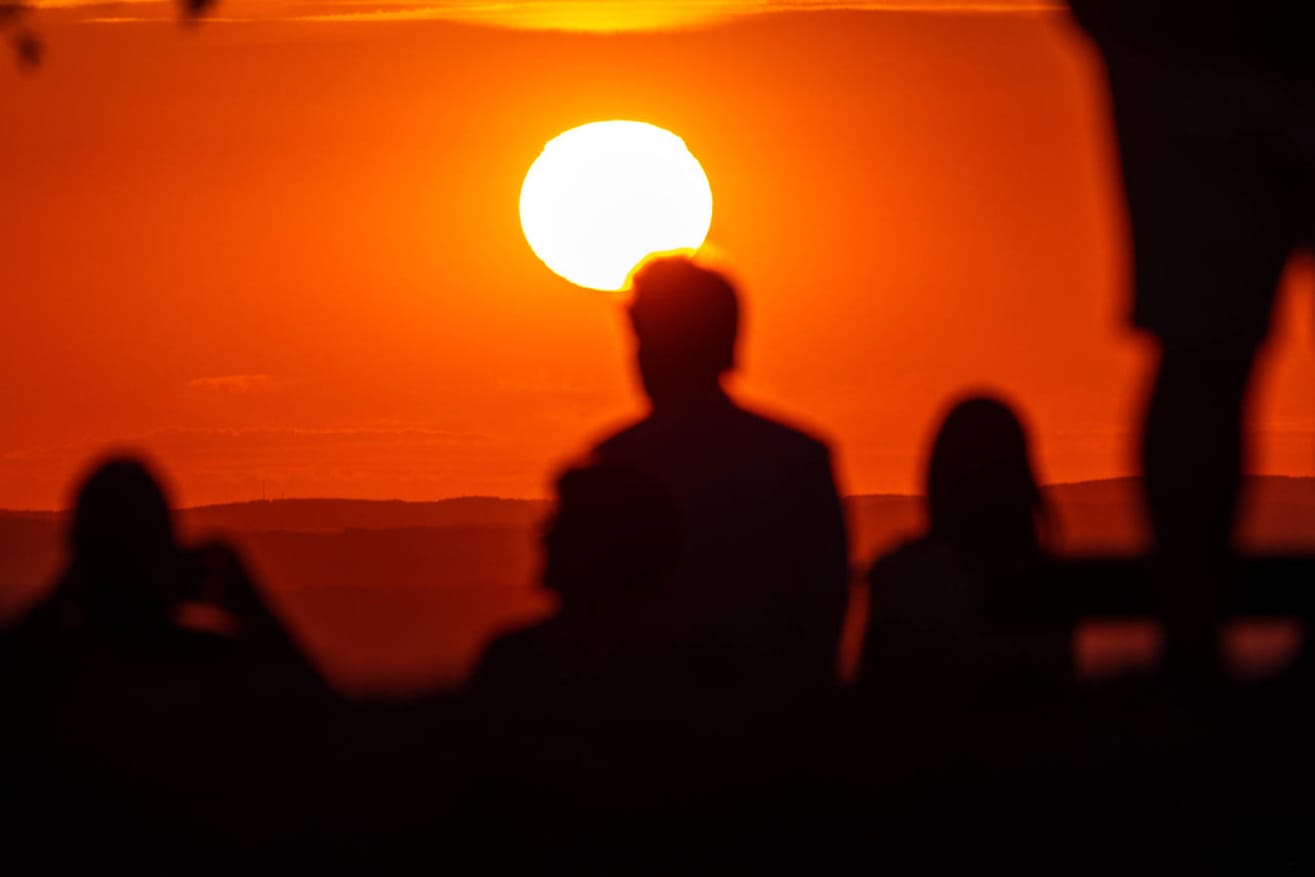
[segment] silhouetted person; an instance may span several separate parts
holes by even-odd
[[[848,594],[848,562],[843,520],[826,445],[802,433],[739,407],[726,393],[721,381],[735,366],[740,309],[737,292],[725,277],[684,257],[654,258],[635,273],[629,315],[635,336],[638,373],[652,407],[648,416],[600,443],[594,453],[602,463],[632,468],[654,477],[674,498],[685,529],[673,597],[687,639],[729,647],[738,653],[741,672],[758,675],[767,685],[816,686],[832,681],[837,643]]]
[[[79,488],[69,531],[70,563],[49,597],[18,624],[10,689],[18,705],[15,735],[25,749],[24,779],[40,791],[61,836],[57,846],[71,868],[79,856],[182,868],[178,856],[201,855],[209,866],[236,851],[264,847],[280,834],[294,837],[308,810],[289,803],[306,794],[301,758],[321,731],[316,708],[325,705],[327,690],[268,610],[231,550],[217,544],[189,550],[178,544],[166,496],[151,472],[137,460],[113,459],[99,465]]]
[[[877,696],[900,700],[914,699],[956,708],[964,698],[993,698],[1001,689],[1058,683],[1069,676],[1069,635],[1066,631],[1046,632],[1044,626],[1028,624],[1029,614],[1043,615],[1045,543],[1051,529],[1050,515],[1032,469],[1026,432],[1010,408],[991,397],[970,397],[956,404],[939,427],[926,474],[927,533],[877,560],[869,573],[870,607],[859,680]]]
[[[184,553],[177,542],[167,500],[157,480],[142,463],[129,459],[111,459],[98,466],[79,487],[68,533],[69,564],[50,594],[20,625],[20,636],[41,636],[92,628],[155,633],[172,627],[172,615],[182,583]]]
[[[1069,0],[1074,13],[1099,46],[1106,63],[1132,231],[1136,285],[1135,323],[1159,340],[1160,361],[1146,417],[1142,449],[1146,498],[1161,571],[1170,669],[1211,676],[1217,671],[1216,629],[1221,614],[1244,460],[1243,405],[1256,355],[1267,333],[1277,283],[1292,250],[1311,244],[1315,217],[1315,59],[1309,45],[1315,30],[1315,4],[1116,0]]]
[[[652,479],[629,470],[601,465],[568,470],[557,482],[557,508],[545,532],[542,586],[559,598],[559,610],[549,619],[497,639],[488,647],[472,677],[470,687],[484,695],[558,701],[571,696],[620,700],[641,692],[645,681],[675,673],[678,660],[670,617],[669,596],[680,548],[680,520],[671,498]]]
[[[475,748],[492,775],[475,784],[496,801],[491,817],[512,826],[524,847],[543,857],[548,848],[574,862],[596,856],[652,823],[652,813],[641,818],[638,813],[663,809],[652,798],[674,775],[656,768],[656,760],[671,757],[683,776],[692,769],[673,755],[690,739],[689,728],[715,724],[708,711],[699,708],[706,667],[681,642],[673,625],[670,598],[681,542],[680,515],[668,494],[648,476],[604,463],[570,470],[557,481],[558,507],[545,532],[542,585],[559,599],[558,611],[546,620],[497,638],[488,646],[468,684],[470,702],[487,715]]]
[[[141,461],[115,457],[96,466],[77,492],[69,534],[70,564],[48,598],[23,623],[26,636],[108,634],[126,639],[160,637],[166,640],[186,639],[191,632],[240,643],[245,648],[273,649],[308,668],[233,549],[217,541],[184,548],[177,539],[168,500],[156,477]]]

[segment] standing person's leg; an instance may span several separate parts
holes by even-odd
[[[1146,413],[1142,450],[1145,501],[1157,553],[1161,612],[1166,631],[1167,659],[1175,675],[1217,675],[1217,631],[1225,613],[1236,518],[1245,460],[1244,405],[1255,357],[1255,347],[1241,344],[1203,348],[1163,350]]]
[[[1133,243],[1136,288],[1134,322],[1159,340],[1161,357],[1146,413],[1142,449],[1145,497],[1155,547],[1160,603],[1170,669],[1212,678],[1218,669],[1216,631],[1226,605],[1233,532],[1245,460],[1243,409],[1255,355],[1267,333],[1276,288],[1292,244],[1292,165],[1273,83],[1245,72],[1213,70],[1135,53],[1107,58]]]

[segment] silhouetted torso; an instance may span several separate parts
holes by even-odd
[[[683,517],[683,546],[673,591],[677,615],[689,639],[717,643],[736,650],[746,663],[773,674],[799,675],[812,681],[829,678],[834,666],[834,650],[848,594],[848,565],[842,513],[833,482],[828,451],[824,444],[788,427],[738,407],[721,392],[675,410],[660,410],[600,443],[594,451],[599,460],[622,464],[652,475],[670,491]]]
[[[488,646],[470,681],[470,688],[482,695],[538,701],[589,701],[618,706],[628,698],[643,698],[647,690],[676,683],[678,656],[671,650],[670,633],[654,631],[649,625],[632,623],[616,617],[581,621],[561,615],[499,637]]]
[[[869,619],[860,672],[862,683],[883,699],[942,703],[950,707],[1021,693],[1052,693],[1071,678],[1068,631],[1054,628],[1047,611],[1048,566],[1041,556],[1008,572],[990,573],[951,545],[930,537],[908,542],[876,561],[869,573]]]
[[[595,461],[590,466],[569,470],[558,480],[559,501],[544,533],[543,587],[559,597],[559,609],[552,617],[497,638],[486,649],[467,686],[477,700],[535,712],[556,712],[589,725],[618,719],[629,722],[631,713],[642,713],[649,724],[659,717],[670,717],[676,701],[691,701],[705,685],[715,685],[721,676],[709,653],[690,642],[673,610],[671,595],[683,533],[682,517],[669,492],[655,479],[634,469]]]
[[[9,694],[24,717],[14,732],[24,744],[24,770],[54,823],[55,846],[72,867],[83,857],[186,869],[204,860],[210,867],[227,856],[243,856],[306,836],[316,798],[307,770],[332,702],[325,684],[284,635],[250,630],[243,633],[183,626],[174,617],[100,618],[64,595],[79,588],[63,581],[50,600],[16,630]]]

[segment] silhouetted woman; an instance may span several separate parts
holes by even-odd
[[[96,466],[78,490],[69,533],[69,564],[47,600],[32,612],[27,624],[35,635],[112,636],[141,645],[156,640],[175,644],[201,639],[239,644],[243,650],[284,650],[279,657],[291,662],[291,642],[234,550],[217,541],[184,548],[177,539],[169,502],[157,478],[143,462],[130,458],[112,458]]]
[[[1027,624],[1027,617],[1045,597],[1046,543],[1054,527],[1033,471],[1025,429],[1008,406],[995,398],[969,397],[955,405],[942,423],[933,446],[925,482],[929,531],[877,560],[869,573],[870,609],[860,673],[861,682],[877,694],[897,700],[922,700],[946,705],[1064,679],[1068,673],[1068,634]]]
[[[154,636],[172,628],[171,616],[181,587],[184,554],[176,539],[168,502],[158,481],[140,461],[117,457],[98,465],[79,487],[67,536],[69,563],[47,597],[33,609],[18,626],[19,639],[27,641],[98,631],[116,630],[138,636]]]
[[[166,494],[145,464],[119,457],[98,465],[79,488],[69,531],[70,563],[49,597],[18,625],[13,678],[29,780],[52,803],[52,819],[90,855],[128,857],[190,871],[177,857],[196,854],[212,861],[260,846],[274,833],[276,810],[284,832],[299,769],[296,755],[306,748],[300,725],[314,720],[326,693],[322,682],[289,639],[230,549],[214,545],[189,550],[178,544]],[[199,625],[189,622],[187,608],[201,608]]]

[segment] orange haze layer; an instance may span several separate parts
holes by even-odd
[[[95,24],[49,10],[35,18],[52,51],[34,76],[0,71],[0,160],[5,176],[0,243],[5,318],[0,322],[0,507],[56,507],[88,456],[108,443],[132,443],[156,454],[187,504],[279,495],[426,498],[466,494],[542,496],[551,468],[611,423],[638,410],[623,323],[614,298],[574,289],[541,266],[521,238],[516,201],[525,171],[549,138],[584,121],[640,118],[680,134],[706,168],[717,202],[710,240],[748,294],[741,393],[835,437],[846,489],[865,492],[916,489],[923,443],[948,395],[968,385],[1002,387],[1027,408],[1049,480],[1079,480],[1128,472],[1145,350],[1124,328],[1127,255],[1105,104],[1092,58],[1063,14],[931,14],[820,12],[755,16],[693,31],[608,35],[504,30],[451,22],[212,22],[184,30],[165,23]],[[1310,474],[1315,457],[1315,409],[1307,318],[1287,320],[1256,409],[1259,471]]]

